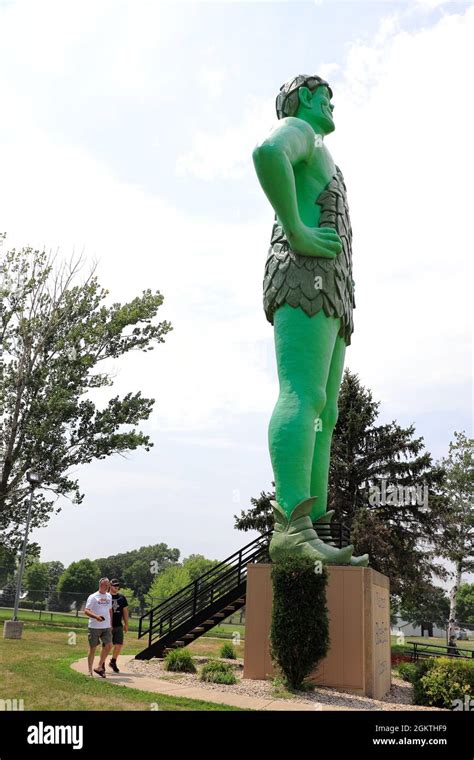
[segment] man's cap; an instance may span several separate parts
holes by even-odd
[[[333,95],[332,90],[327,81],[316,75],[297,75],[282,85],[276,99],[276,113],[279,120],[285,117],[292,116],[296,113],[299,103],[298,91],[300,87],[304,86],[313,92],[321,85],[328,87],[331,97]]]
[[[120,586],[120,581],[117,579],[115,578],[110,581],[110,583],[111,585],[116,586]]]

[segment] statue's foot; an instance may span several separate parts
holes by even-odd
[[[335,510],[330,510],[323,514],[314,521],[315,530],[317,530],[318,525],[325,525],[331,523],[333,517],[335,513]],[[350,566],[359,566],[364,567],[368,566],[369,558],[368,554],[357,556],[352,556],[350,560]]]
[[[316,498],[312,497],[301,502],[288,517],[282,507],[275,501],[271,502],[274,510],[275,526],[269,549],[270,557],[274,562],[289,556],[306,556],[318,561],[328,564],[350,564],[353,551],[352,545],[339,549],[324,543],[318,536],[313,526],[310,514]]]
[[[351,558],[350,565],[352,566],[367,567],[369,562],[369,555],[367,554],[362,554],[364,555],[356,556],[352,556]]]
[[[316,526],[319,524],[327,524],[331,522],[333,517],[335,513],[335,510],[330,510],[324,513],[314,521],[314,525]]]

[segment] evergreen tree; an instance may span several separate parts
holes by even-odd
[[[408,599],[417,583],[429,581],[432,573],[444,576],[443,567],[435,563],[432,542],[439,525],[439,516],[443,501],[440,489],[444,475],[443,467],[433,465],[430,454],[424,449],[423,439],[415,437],[414,425],[403,429],[396,421],[377,426],[380,402],[374,401],[371,391],[363,387],[357,375],[346,369],[341,386],[339,398],[339,416],[333,437],[329,478],[329,509],[335,509],[334,521],[342,521],[350,530],[356,554],[370,553],[370,566],[391,577],[392,594]],[[252,499],[252,508],[235,517],[235,527],[240,530],[267,530],[274,526],[270,501],[275,494],[262,492],[258,499]],[[380,489],[381,499],[369,498],[377,494],[376,488]],[[384,499],[383,483],[389,491],[388,497]],[[418,492],[406,490],[418,486]]]

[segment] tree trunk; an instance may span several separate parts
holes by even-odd
[[[450,608],[448,626],[448,643],[451,636],[454,636],[455,631],[454,631],[456,623],[457,594],[461,582],[462,566],[460,562],[456,562],[455,582],[450,592]]]

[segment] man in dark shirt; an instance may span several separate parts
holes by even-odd
[[[112,579],[110,583],[110,593],[112,597],[112,634],[113,652],[108,666],[116,673],[120,672],[117,666],[117,658],[118,658],[124,643],[124,633],[128,632],[128,621],[129,617],[127,600],[120,592],[120,582],[116,579]]]

